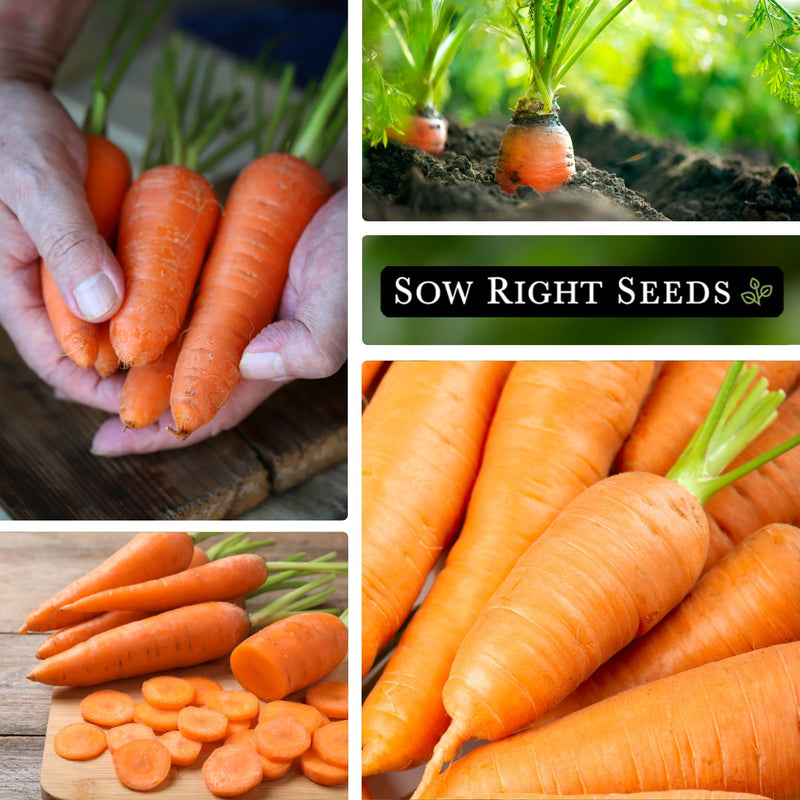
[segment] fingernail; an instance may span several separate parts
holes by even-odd
[[[118,296],[113,284],[104,272],[99,272],[81,282],[74,291],[74,297],[79,309],[86,320],[93,321],[107,313],[117,301]]]
[[[240,362],[240,371],[245,378],[256,379],[279,379],[286,378],[282,357],[277,352],[245,352]]]

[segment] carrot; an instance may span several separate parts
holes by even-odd
[[[336,766],[347,768],[348,764],[348,720],[338,720],[319,728],[314,734],[312,744],[315,753],[325,761]]]
[[[262,765],[262,771],[263,781],[276,780],[286,775],[292,766],[293,762],[289,761],[280,761],[268,758],[256,750]]]
[[[766,796],[758,794],[700,789],[667,789],[645,792],[586,794],[572,794],[568,795],[519,792],[509,793],[499,791],[495,797],[519,800],[767,800]],[[458,800],[457,797],[450,800]]]
[[[208,555],[204,549],[196,545],[195,546],[191,562],[187,568],[190,569],[194,567],[209,563],[210,559]]]
[[[346,682],[340,681],[323,681],[309,688],[306,693],[305,702],[316,708],[331,719],[339,720],[348,718],[348,686]]]
[[[193,702],[195,694],[195,688],[190,682],[180,677],[169,675],[157,675],[145,680],[142,685],[142,693],[145,700],[152,706],[159,709],[177,710]]]
[[[121,365],[120,360],[114,350],[110,340],[109,327],[108,321],[97,324],[97,335],[98,347],[97,356],[94,363],[94,367],[99,376],[104,379],[109,377],[118,371]]]
[[[348,772],[347,768],[335,765],[322,759],[313,749],[309,749],[300,756],[300,767],[303,775],[312,781],[321,785],[332,786],[347,783]]]
[[[330,722],[329,718],[315,707],[301,702],[282,700],[277,700],[263,703],[259,711],[258,722],[264,722],[275,716],[282,716],[289,715],[293,716],[302,722],[311,736],[316,729]]]
[[[92,723],[83,721],[69,724],[60,729],[54,736],[53,744],[55,753],[64,759],[73,760],[87,760],[95,758],[105,751],[107,744],[106,735],[103,729]]]
[[[468,506],[464,525],[435,581],[400,638],[397,648],[362,706],[362,774],[373,774],[407,768],[428,759],[449,721],[440,695],[457,648],[487,601],[531,543],[545,531],[559,512],[587,487],[606,476],[648,390],[653,370],[653,362],[516,362],[505,383],[487,437],[483,459]]]
[[[226,739],[234,734],[253,730],[253,725],[257,722],[257,717],[240,720],[233,720],[228,717],[228,724],[226,730]]]
[[[238,727],[231,731],[231,722],[230,719],[224,740],[224,744],[245,744],[256,749],[255,738],[255,729],[251,727]],[[239,723],[234,723],[238,725]]]
[[[267,566],[262,556],[252,553],[246,553],[225,557],[194,568],[153,580],[117,587],[86,596],[65,606],[66,610],[78,612],[100,612],[113,610],[132,609],[151,611],[160,611],[200,602],[215,600],[224,600],[247,593],[260,586],[267,577]]]
[[[249,621],[246,611],[230,603],[212,601],[174,609],[103,632],[63,652],[42,661],[27,677],[31,680],[51,685],[89,686],[117,679],[188,666],[219,658],[229,653],[249,632]]]
[[[412,114],[408,116],[401,130],[390,130],[386,132],[388,136],[410,146],[419,148],[435,157],[441,156],[446,146],[448,133],[448,121],[437,108],[430,106],[424,108],[420,107]]]
[[[367,673],[380,649],[384,647],[405,620],[430,570],[453,536],[460,521],[479,466],[486,433],[503,384],[510,369],[511,362],[394,362],[389,368],[362,417],[362,673]],[[392,578],[402,567],[402,580]]]
[[[36,652],[36,658],[43,659],[64,651],[98,633],[138,619],[142,619],[148,613],[139,611],[113,611],[94,616],[81,623],[77,623],[63,628],[53,633],[40,644]]]
[[[149,791],[161,785],[169,775],[172,764],[170,753],[161,740],[148,738],[133,740],[128,742],[117,749],[112,757],[114,769],[121,783],[127,788],[138,791]]]
[[[660,623],[646,635],[633,642],[604,664],[585,682],[550,712],[539,719],[536,724],[543,724],[623,690],[710,662],[751,650],[800,639],[800,529],[785,524],[774,524],[763,528],[744,541],[703,575],[687,597]]]
[[[224,690],[215,693],[210,696],[207,702],[208,707],[223,713],[229,721],[242,721],[251,720],[257,716],[259,711],[259,699],[252,692],[237,690]]]
[[[181,676],[194,687],[195,691],[194,699],[192,705],[202,706],[207,704],[211,696],[215,693],[222,690],[222,686],[215,680],[206,676],[189,675]]]
[[[177,730],[164,732],[159,738],[160,742],[165,746],[170,755],[172,765],[185,767],[190,766],[196,762],[202,749],[202,743],[187,738]]]
[[[361,390],[362,396],[366,396],[374,387],[379,374],[386,367],[386,361],[363,361],[361,371]]]
[[[156,735],[152,728],[142,723],[135,722],[131,722],[113,727],[106,732],[108,747],[109,752],[113,754],[117,749],[127,742],[145,738],[156,738]]]
[[[19,632],[53,630],[69,624],[86,620],[89,615],[62,611],[62,607],[80,598],[99,591],[172,574],[185,569],[191,559],[194,545],[188,533],[166,532],[144,532],[138,534],[102,563],[55,594],[28,614]]]
[[[128,694],[115,689],[103,689],[88,694],[80,701],[80,709],[81,715],[85,721],[109,727],[125,724],[133,721],[136,705],[134,698]]]
[[[477,748],[436,777],[424,797],[496,797],[500,790],[510,794],[526,792],[558,793],[649,792],[666,788],[692,790],[702,789],[744,793],[757,793],[776,798],[800,797],[800,777],[794,756],[800,746],[797,687],[800,680],[800,641],[760,649],[714,662],[623,692],[551,723]]]
[[[177,726],[180,732],[188,738],[202,742],[212,742],[221,740],[225,737],[228,725],[228,719],[220,712],[206,707],[186,706],[178,712]]]
[[[266,702],[281,699],[318,681],[332,671],[346,657],[348,644],[347,626],[340,618],[330,613],[310,611],[296,614],[277,621],[257,631],[234,648],[230,656],[230,664],[233,675],[242,687]]]
[[[262,769],[261,762],[255,751],[245,745],[223,745],[213,751],[205,761],[202,768],[202,774],[206,787],[217,797],[231,797],[240,795],[259,784],[262,779]]]
[[[255,727],[255,740],[258,751],[269,759],[276,761],[290,761],[299,756],[311,746],[312,738],[303,724],[295,716],[275,716],[259,724]]]
[[[178,709],[170,709],[158,708],[153,706],[145,700],[137,703],[134,714],[134,721],[147,726],[151,728],[154,732],[159,733],[178,729]]]
[[[656,625],[692,588],[705,562],[709,542],[708,521],[701,505],[719,488],[742,474],[739,470],[715,477],[773,418],[784,393],[767,391],[763,379],[751,387],[755,369],[745,370],[741,362],[732,364],[706,421],[666,477],[636,472],[612,475],[587,488],[564,509],[542,536],[532,543],[490,599],[460,645],[443,690],[443,702],[452,722],[435,748],[416,796],[422,796],[442,765],[469,737],[497,740],[530,723],[554,707],[612,655]]]
[[[504,191],[514,195],[520,186],[530,186],[542,194],[552,192],[567,184],[575,174],[575,160],[571,137],[555,111],[546,114],[526,108],[518,108],[514,114],[502,137],[499,148],[495,176],[497,182]]]

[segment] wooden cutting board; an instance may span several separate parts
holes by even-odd
[[[110,753],[106,752],[92,761],[72,762],[61,758],[53,752],[53,737],[64,725],[81,720],[79,706],[81,699],[96,688],[69,688],[59,687],[54,689],[48,721],[40,780],[43,800],[119,800],[123,798],[142,798],[143,794],[126,788],[116,778]],[[283,800],[347,800],[347,785],[328,787],[313,783],[293,767],[287,775],[276,781],[266,781],[239,797],[243,800],[262,800],[279,797]],[[166,782],[156,789],[145,794],[162,800],[215,800],[205,786],[201,774],[203,760],[213,748],[207,744],[193,767],[173,768]],[[226,688],[240,688],[230,673],[227,658],[178,671],[172,674],[200,674],[214,678]],[[117,688],[141,699],[140,687],[147,675],[104,684],[103,688]],[[347,681],[347,664],[342,664],[326,678]],[[302,692],[287,699],[302,699]]]

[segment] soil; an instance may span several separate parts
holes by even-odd
[[[800,181],[790,165],[764,166],[739,155],[721,156],[695,151],[675,142],[663,142],[623,131],[610,124],[598,126],[581,117],[561,117],[571,134],[576,156],[576,173],[571,183],[554,193],[544,195],[524,186],[513,196],[504,192],[494,181],[495,160],[505,123],[484,122],[468,129],[451,122],[447,148],[441,158],[433,158],[420,150],[390,141],[387,147],[365,148],[363,160],[363,213],[366,220],[448,219],[453,220],[582,220],[779,221],[800,220]]]

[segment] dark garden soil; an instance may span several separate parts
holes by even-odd
[[[738,156],[722,157],[695,151],[674,142],[660,142],[622,131],[610,124],[596,126],[582,117],[562,117],[572,136],[576,157],[576,174],[571,183],[553,194],[541,195],[529,187],[522,187],[515,196],[507,195],[494,181],[495,160],[503,126],[484,123],[466,129],[452,123],[447,148],[441,158],[390,141],[388,147],[365,148],[363,163],[363,215],[368,220],[437,219],[460,220],[680,220],[703,221],[800,220],[800,187],[796,173],[786,164],[764,167]]]

